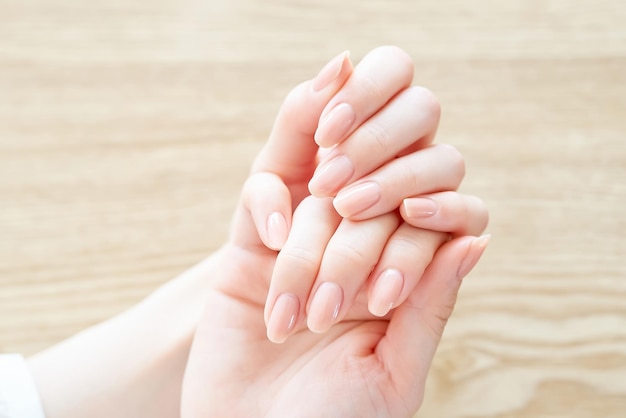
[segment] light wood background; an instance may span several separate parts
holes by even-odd
[[[325,61],[347,47],[355,60],[377,45],[391,43],[405,48],[416,60],[416,81],[435,90],[445,109],[439,139],[459,147],[467,157],[468,176],[463,190],[483,197],[490,206],[492,242],[482,263],[468,279],[435,362],[421,417],[625,417],[626,405],[626,3],[618,0],[514,0],[508,1],[314,0],[114,0],[95,2],[79,0],[0,0],[0,351],[34,352],[124,309],[216,248],[224,239],[232,209],[251,159],[264,141],[280,101],[292,85],[314,75]]]

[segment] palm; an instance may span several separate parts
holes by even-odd
[[[368,416],[368,412],[380,416],[381,411],[388,411],[389,416],[397,416],[411,407],[401,405],[375,350],[387,330],[388,321],[362,319],[342,322],[323,335],[314,334],[305,330],[295,333],[285,344],[277,345],[267,340],[263,316],[265,293],[276,253],[268,251],[253,252],[232,246],[226,246],[218,256],[226,258],[232,270],[224,272],[214,283],[208,302],[209,307],[199,327],[194,343],[194,350],[203,354],[194,358],[193,373],[186,383],[186,391],[199,391],[203,395],[194,397],[201,403],[196,405],[197,416],[304,416],[302,411],[310,411],[311,416]]]

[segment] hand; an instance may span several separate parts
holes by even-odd
[[[484,249],[487,240],[468,237],[456,238],[443,245],[406,301],[383,320],[357,314],[350,320],[340,322],[323,335],[297,331],[285,344],[279,346],[267,341],[262,315],[265,299],[276,257],[264,244],[281,249],[291,226],[291,206],[297,207],[293,221],[294,229],[300,224],[298,218],[315,199],[306,197],[306,184],[315,165],[317,151],[311,140],[318,122],[314,116],[335,94],[349,73],[342,64],[336,78],[320,90],[312,89],[321,79],[299,86],[286,102],[297,105],[303,96],[309,106],[304,112],[301,106],[285,106],[279,116],[268,145],[257,160],[250,183],[265,187],[266,199],[260,200],[261,193],[245,194],[234,222],[231,241],[218,255],[206,312],[198,328],[186,372],[182,403],[182,416],[321,416],[397,416],[407,416],[419,407],[426,374],[446,320],[452,309],[461,277],[471,269]],[[327,199],[311,204],[315,214],[333,216]],[[332,193],[359,178],[353,174],[339,185],[326,187],[322,194]],[[362,177],[389,161],[389,156],[360,173]],[[431,222],[453,223],[442,210]],[[471,229],[468,222],[462,223],[458,231]],[[382,199],[380,208],[389,205],[389,199]],[[277,196],[277,189],[284,198],[270,199]],[[377,218],[376,222],[394,222]],[[251,180],[262,176],[264,181]],[[356,174],[360,165],[354,164]]]
[[[348,315],[356,300],[367,300],[370,314],[382,317],[405,300],[419,281],[437,249],[448,240],[450,236],[479,235],[487,224],[487,213],[483,203],[477,198],[449,191],[426,194],[419,198],[406,199],[400,212],[409,222],[405,224],[395,210],[368,220],[343,219],[333,211],[330,200],[307,197],[295,211],[301,220],[298,225],[294,222],[289,238],[278,256],[272,278],[266,304],[265,315],[269,338],[275,342],[281,342],[306,324],[311,331],[323,333],[340,320],[352,318]],[[400,203],[404,197],[402,187],[411,195],[458,187],[461,178],[454,167],[459,159],[457,151],[448,146],[436,145],[412,153],[407,157],[396,159],[347,189],[358,188],[365,184],[374,184],[382,190],[383,197],[377,202],[378,210],[389,211],[389,201]],[[260,201],[264,192],[259,188],[251,188],[243,192],[259,196],[250,200]],[[398,177],[411,179],[414,188],[398,186]],[[409,158],[413,160],[398,174],[397,166]],[[281,304],[280,314],[273,315],[276,302]],[[338,206],[336,197],[333,205]]]
[[[459,215],[459,208],[472,207],[464,216],[446,217],[459,225],[438,225],[436,219],[446,212],[428,207],[439,215],[428,218],[416,211],[418,202],[436,204],[434,199],[411,200],[413,210],[409,222],[416,226],[428,225],[428,231],[411,228],[392,213],[406,197],[458,188],[464,174],[463,157],[453,148],[446,145],[432,145],[439,118],[439,107],[431,92],[423,88],[411,87],[412,68],[406,55],[394,48],[380,48],[367,55],[323,110],[315,136],[316,141],[335,146],[324,152],[308,188],[318,196],[338,195],[332,202],[338,212],[349,219],[341,219],[328,204],[318,203],[316,208],[307,210],[307,220],[292,234],[278,257],[266,303],[265,316],[269,339],[280,343],[305,324],[314,332],[324,332],[347,315],[360,293],[369,287],[369,312],[381,317],[406,299],[419,280],[437,248],[449,238],[447,233],[479,235],[487,224],[487,211],[479,199],[454,193],[454,202],[444,198],[445,207]],[[251,177],[244,191],[244,199],[262,236],[264,219],[282,210],[267,208],[277,202],[289,202],[289,187],[282,187],[282,193],[272,193],[267,175],[259,173]],[[311,101],[293,93],[288,101],[291,121],[302,119],[292,114],[308,112],[301,106]],[[278,123],[274,138],[282,137],[280,129],[290,131]],[[271,315],[280,298],[280,314]],[[275,178],[275,190],[282,186],[281,178]],[[362,221],[388,213],[379,220]],[[280,216],[289,219],[291,214]]]
[[[221,267],[211,273],[223,280],[229,280],[242,290],[237,294],[226,294],[216,289],[209,293],[205,314],[198,327],[187,366],[181,404],[181,417],[249,417],[254,416],[277,417],[410,417],[420,406],[429,367],[447,320],[453,309],[462,277],[476,262],[487,244],[484,239],[461,237],[444,244],[407,300],[384,320],[353,320],[340,322],[324,334],[315,334],[305,331],[294,334],[283,344],[277,345],[267,340],[262,316],[263,306],[248,298],[256,290],[263,292],[263,284],[268,278],[270,266],[243,250],[227,249],[218,255]]]

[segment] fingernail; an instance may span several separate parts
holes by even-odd
[[[369,311],[374,315],[381,317],[386,315],[394,306],[397,302],[400,296],[404,282],[402,273],[396,269],[390,268],[382,272],[375,280],[368,306]]]
[[[267,222],[267,226],[268,246],[272,249],[276,250],[280,250],[286,241],[288,234],[288,230],[287,223],[284,216],[278,212],[274,212],[268,217]]]
[[[314,92],[318,92],[329,86],[334,81],[338,78],[349,55],[349,51],[345,51],[340,54],[329,61],[316,76],[312,81],[311,87]]]
[[[488,234],[483,236],[476,238],[472,241],[462,262],[461,263],[457,272],[457,277],[461,279],[467,275],[472,269],[476,264],[484,252],[492,235]]]
[[[354,174],[354,167],[349,159],[344,155],[340,155],[323,164],[317,168],[312,179],[309,183],[309,189],[312,194],[317,197],[325,197],[330,195],[344,185]]]
[[[382,195],[380,186],[375,182],[366,182],[361,184],[352,186],[341,191],[334,200],[333,204],[338,213],[344,217],[348,217],[353,216],[368,209],[379,201]]]
[[[314,139],[318,145],[325,147],[330,147],[340,142],[345,136],[352,126],[356,118],[354,111],[351,105],[346,103],[341,103],[333,108],[320,122],[318,127],[314,135]]]
[[[331,282],[323,282],[318,288],[309,307],[308,313],[307,324],[310,330],[317,333],[322,333],[328,330],[334,323],[338,317],[343,299],[343,292],[340,286]]]
[[[275,343],[281,343],[285,341],[294,328],[300,307],[299,300],[295,295],[288,293],[282,293],[277,299],[271,313],[267,328],[267,335],[269,340]]]
[[[405,210],[407,216],[411,218],[423,218],[432,216],[437,213],[439,208],[437,202],[429,198],[408,198],[403,201],[403,203]]]

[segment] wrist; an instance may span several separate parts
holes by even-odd
[[[196,325],[201,315],[210,274],[216,261],[214,255],[161,287],[139,304],[114,318],[88,329],[69,339],[28,359],[30,369],[39,391],[48,418],[97,417],[133,417],[137,416],[166,417],[178,416],[182,378]]]

